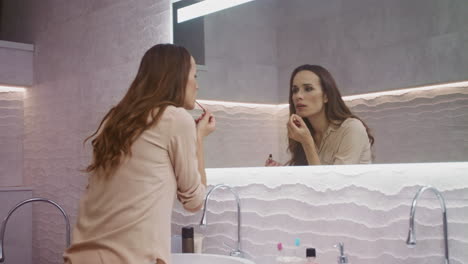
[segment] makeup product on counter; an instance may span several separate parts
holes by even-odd
[[[277,245],[277,248],[280,254],[278,255],[282,256],[283,254],[283,246],[281,242],[280,241]]]
[[[204,237],[203,235],[199,233],[195,233],[194,236],[194,253],[197,253],[201,254],[202,253],[203,245],[203,241]]]
[[[299,256],[298,252],[297,251],[299,248],[301,244],[301,242],[300,238],[296,238],[294,244],[296,246],[295,251],[295,256]]]
[[[315,248],[307,248],[306,251],[306,264],[318,264],[315,262],[316,256],[316,252]]]
[[[193,227],[190,227],[186,226],[188,227],[182,227],[182,253],[194,253],[194,232]]]
[[[290,256],[284,255],[284,251],[283,245],[280,241],[277,245],[277,250],[279,251],[279,255],[276,257],[275,262],[277,264],[305,264],[304,259],[297,256]]]

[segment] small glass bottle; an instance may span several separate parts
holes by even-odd
[[[307,248],[306,251],[306,264],[318,264],[315,261],[316,256],[316,252],[315,248]]]
[[[182,230],[182,253],[194,253],[194,232],[193,227],[183,227]]]

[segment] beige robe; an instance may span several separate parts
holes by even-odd
[[[90,176],[89,187],[80,202],[78,217],[73,233],[72,245],[64,254],[65,263],[80,264],[141,264],[156,263],[157,258],[170,264],[171,215],[175,196],[188,209],[200,208],[205,194],[205,186],[201,183],[196,154],[196,131],[194,119],[185,109],[168,106],[157,125],[145,131],[131,146],[132,156],[125,159],[114,174],[107,181],[96,175]]]
[[[372,156],[371,147],[366,130],[366,129],[360,120],[353,118],[348,118],[338,126],[333,125],[331,124],[326,131],[321,143],[317,148],[320,160],[323,165],[354,164],[365,164],[372,163]]]

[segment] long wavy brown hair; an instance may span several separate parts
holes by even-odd
[[[319,77],[323,93],[327,96],[328,101],[325,105],[325,113],[328,121],[338,125],[348,118],[355,118],[361,121],[365,128],[371,145],[374,145],[374,138],[369,128],[364,121],[352,113],[343,100],[334,79],[328,70],[321,66],[305,64],[298,67],[291,73],[289,92],[289,104],[290,116],[296,112],[292,98],[292,91],[293,81],[296,74],[302,71],[309,71],[314,73]],[[292,159],[286,164],[291,165],[308,165],[307,158],[301,143],[289,138],[288,150],[292,155]],[[315,131],[307,118],[303,118],[311,134],[314,135]]]
[[[106,176],[110,175],[118,166],[122,158],[126,156],[131,156],[131,145],[145,130],[157,124],[162,114],[169,105],[180,107],[184,105],[188,77],[191,65],[191,56],[185,48],[171,44],[158,44],[147,50],[142,59],[136,76],[122,100],[105,115],[96,131],[83,142],[95,137],[91,142],[93,149],[93,162],[84,170],[89,173],[98,171],[103,171]]]

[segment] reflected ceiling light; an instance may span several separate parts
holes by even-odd
[[[181,8],[177,10],[177,22],[180,23],[202,16],[232,7],[243,4],[248,2],[255,1],[253,0],[206,0],[201,2]]]
[[[13,86],[8,86],[0,85],[0,92],[25,92],[26,90],[27,89],[23,87]]]
[[[459,82],[440,84],[432,85],[409,88],[391,90],[387,91],[370,93],[362,94],[347,96],[343,96],[343,100],[346,101],[350,101],[358,99],[373,99],[381,96],[388,95],[400,95],[416,91],[427,91],[436,89],[447,88],[459,88],[468,87],[468,81],[461,81],[463,82]]]

